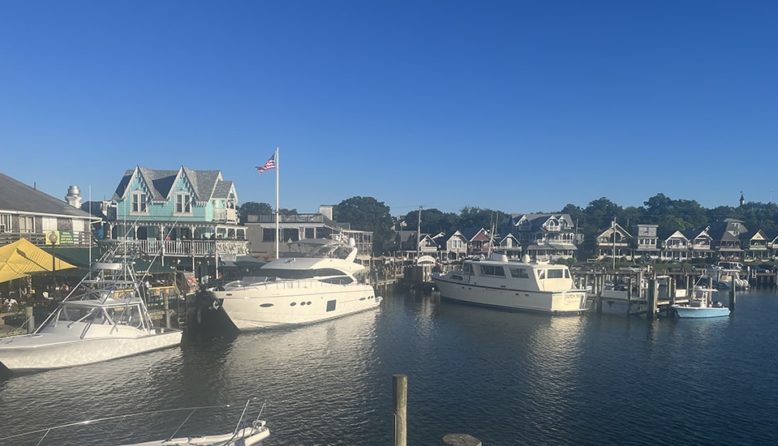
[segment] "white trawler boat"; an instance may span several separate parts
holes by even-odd
[[[375,296],[373,287],[367,283],[367,269],[354,262],[358,251],[351,243],[347,245],[331,240],[303,240],[292,245],[292,257],[279,258],[264,265],[260,270],[263,276],[246,278],[228,283],[222,288],[210,290],[216,303],[221,306],[233,324],[240,330],[248,330],[290,325],[313,323],[375,308],[380,304],[382,298]]]
[[[494,254],[487,260],[465,260],[461,270],[450,272],[444,275],[433,275],[433,280],[443,298],[466,303],[507,309],[551,313],[578,313],[586,310],[586,295],[585,290],[574,289],[572,276],[567,266],[542,263],[530,263],[526,256],[523,262],[509,261],[504,254]]]
[[[179,330],[154,327],[142,297],[140,282],[129,260],[121,263],[113,262],[97,262],[92,273],[83,279],[47,319],[31,334],[0,339],[0,364],[12,372],[41,370],[83,365],[132,355],[178,345],[183,333]]]

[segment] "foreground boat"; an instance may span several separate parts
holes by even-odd
[[[221,306],[233,325],[241,331],[291,325],[306,324],[339,317],[376,308],[383,298],[375,296],[374,288],[367,283],[367,269],[354,262],[358,251],[352,244],[345,244],[332,240],[307,240],[298,242],[292,246],[292,257],[280,258],[266,264],[260,269],[261,277],[249,277],[229,283],[218,289],[210,290],[216,306]]]
[[[182,337],[182,331],[173,329],[154,327],[144,302],[139,279],[129,261],[96,263],[92,272],[82,280],[48,318],[31,334],[0,339],[0,365],[12,372],[34,371],[84,365],[119,358],[178,345]]]
[[[259,419],[264,408],[264,403],[256,418],[252,421],[248,421],[246,417],[253,398],[246,402],[237,424],[232,432],[222,434],[184,437],[175,437],[195,412],[210,409],[229,409],[231,405],[192,407],[160,410],[115,416],[75,422],[0,438],[0,441],[13,440],[17,442],[27,438],[38,438],[37,444],[42,444],[51,432],[113,421],[119,421],[124,422],[128,419],[186,411],[190,413],[173,433],[168,438],[137,443],[124,444],[120,446],[238,446],[249,446],[256,445],[271,435],[265,421]],[[103,444],[115,444],[108,440]]]
[[[679,318],[705,318],[726,317],[730,315],[730,309],[718,303],[713,304],[713,296],[719,291],[715,289],[700,287],[695,287],[691,296],[688,304],[677,304],[670,306]]]
[[[585,290],[574,289],[572,276],[567,266],[542,263],[530,263],[526,257],[524,262],[510,261],[503,254],[494,254],[487,260],[464,260],[461,270],[450,272],[444,275],[433,275],[433,280],[440,293],[442,298],[466,303],[512,310],[532,311],[556,314],[579,313],[586,310],[586,297]]]

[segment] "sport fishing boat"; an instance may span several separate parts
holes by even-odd
[[[306,324],[339,317],[376,308],[383,298],[375,296],[374,288],[367,282],[367,268],[355,262],[357,251],[352,239],[348,244],[333,240],[302,240],[291,245],[289,256],[277,259],[262,266],[259,271],[261,276],[245,278],[228,283],[222,287],[210,290],[216,306],[220,306],[234,325],[241,331],[291,325]]]
[[[38,438],[37,444],[41,444],[50,434],[70,429],[114,421],[119,421],[124,423],[133,418],[147,418],[151,416],[187,411],[188,415],[172,434],[163,439],[121,445],[123,446],[251,446],[256,445],[271,435],[265,421],[260,419],[264,404],[253,421],[247,418],[247,414],[250,404],[255,398],[251,398],[246,403],[238,421],[233,431],[222,434],[176,437],[195,412],[211,409],[229,409],[232,405],[190,407],[141,412],[137,413],[113,416],[70,423],[13,435],[0,439],[0,441],[13,440],[17,442],[27,438]],[[108,438],[103,444],[116,444]]]
[[[154,327],[143,299],[142,284],[130,261],[126,259],[122,262],[97,262],[91,271],[69,294],[33,333],[0,339],[0,365],[12,372],[44,370],[89,364],[123,357],[179,345],[183,332],[175,329]]]
[[[693,294],[690,298],[688,304],[677,304],[670,306],[679,318],[704,318],[725,317],[730,315],[730,309],[719,302],[714,304],[714,296],[718,293],[717,289],[696,286],[693,290]]]
[[[579,313],[586,310],[586,295],[585,290],[575,288],[569,268],[563,265],[553,265],[546,263],[531,263],[526,255],[522,262],[511,261],[503,254],[492,254],[487,260],[470,259],[463,262],[462,269],[441,275],[437,274],[433,275],[433,280],[440,293],[442,298],[465,303],[514,310],[531,311],[557,314],[566,313]]]

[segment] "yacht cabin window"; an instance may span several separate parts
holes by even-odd
[[[512,277],[515,278],[529,278],[529,275],[526,269],[522,268],[511,268],[510,271]]]
[[[480,267],[481,275],[488,276],[494,276],[505,277],[505,273],[502,266],[488,265],[479,265]]]
[[[473,273],[473,269],[472,264],[468,263],[464,263],[463,266],[463,272],[466,274],[472,275]]]

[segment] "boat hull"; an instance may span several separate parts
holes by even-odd
[[[676,314],[680,318],[705,318],[726,317],[730,315],[730,310],[726,307],[689,307],[677,305],[673,305],[672,307]]]
[[[282,287],[271,285],[247,288],[243,290],[214,292],[214,297],[220,301],[221,306],[237,330],[246,331],[285,326],[309,324],[376,308],[383,299],[375,296],[373,288],[368,285],[331,286],[324,288]]]
[[[73,340],[58,341],[47,343],[33,343],[37,340],[43,340],[46,334],[34,334],[10,337],[0,340],[0,362],[4,367],[13,372],[34,371],[70,367],[95,363],[129,356],[170,347],[180,344],[182,336],[182,332],[178,330],[165,330],[159,329],[159,333],[138,337],[121,338],[117,337],[105,338],[89,338]]]
[[[260,429],[248,427],[240,430],[236,434],[230,433],[219,435],[215,435],[195,437],[185,437],[139,443],[127,444],[121,446],[197,446],[217,446],[251,446],[259,444],[261,441],[269,437],[270,431],[265,427]]]
[[[492,287],[487,287],[454,282],[435,277],[433,281],[440,292],[442,298],[458,302],[476,305],[516,311],[524,311],[554,314],[576,314],[586,311],[586,295],[583,290],[552,292],[543,292]]]

